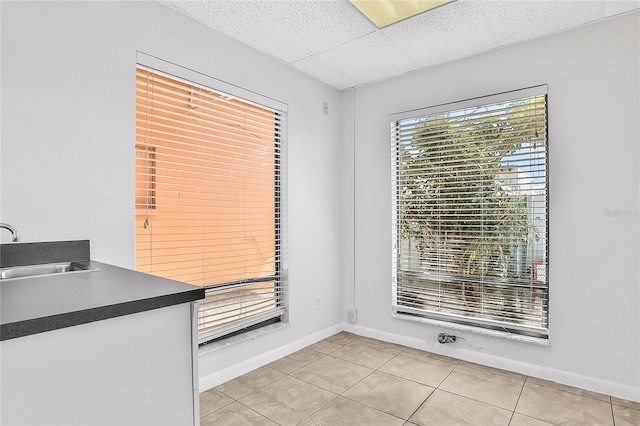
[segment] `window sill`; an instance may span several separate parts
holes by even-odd
[[[215,352],[237,344],[252,340],[267,334],[289,327],[289,323],[280,321],[280,322],[255,330],[249,331],[245,333],[225,339],[210,343],[199,347],[198,352],[199,356],[200,356]]]

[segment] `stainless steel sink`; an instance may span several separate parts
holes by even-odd
[[[100,270],[85,264],[74,262],[61,262],[62,263],[32,265],[4,268],[0,268],[0,280],[27,278],[81,272],[90,272]]]

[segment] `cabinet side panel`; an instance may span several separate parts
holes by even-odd
[[[190,303],[164,308],[5,341],[1,345],[1,424],[87,425],[92,424],[131,425],[192,424],[194,411],[192,375],[192,337]]]

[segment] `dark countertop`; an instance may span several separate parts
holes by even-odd
[[[0,340],[6,340],[116,317],[194,301],[204,298],[205,293],[203,288],[126,269],[90,260],[90,266],[100,270],[89,272],[80,272],[18,279],[0,280]]]

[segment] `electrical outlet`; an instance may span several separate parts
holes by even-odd
[[[321,310],[321,303],[320,298],[316,297],[314,298],[315,302],[315,310]]]
[[[451,343],[455,343],[457,339],[455,335],[451,335],[444,333],[439,333],[437,338],[438,342],[442,344]]]
[[[347,310],[347,317],[348,321],[352,323],[356,323],[357,321],[357,310],[354,308],[352,308]]]
[[[329,111],[328,103],[326,102],[324,102],[323,105],[323,113],[326,115],[328,115]]]

